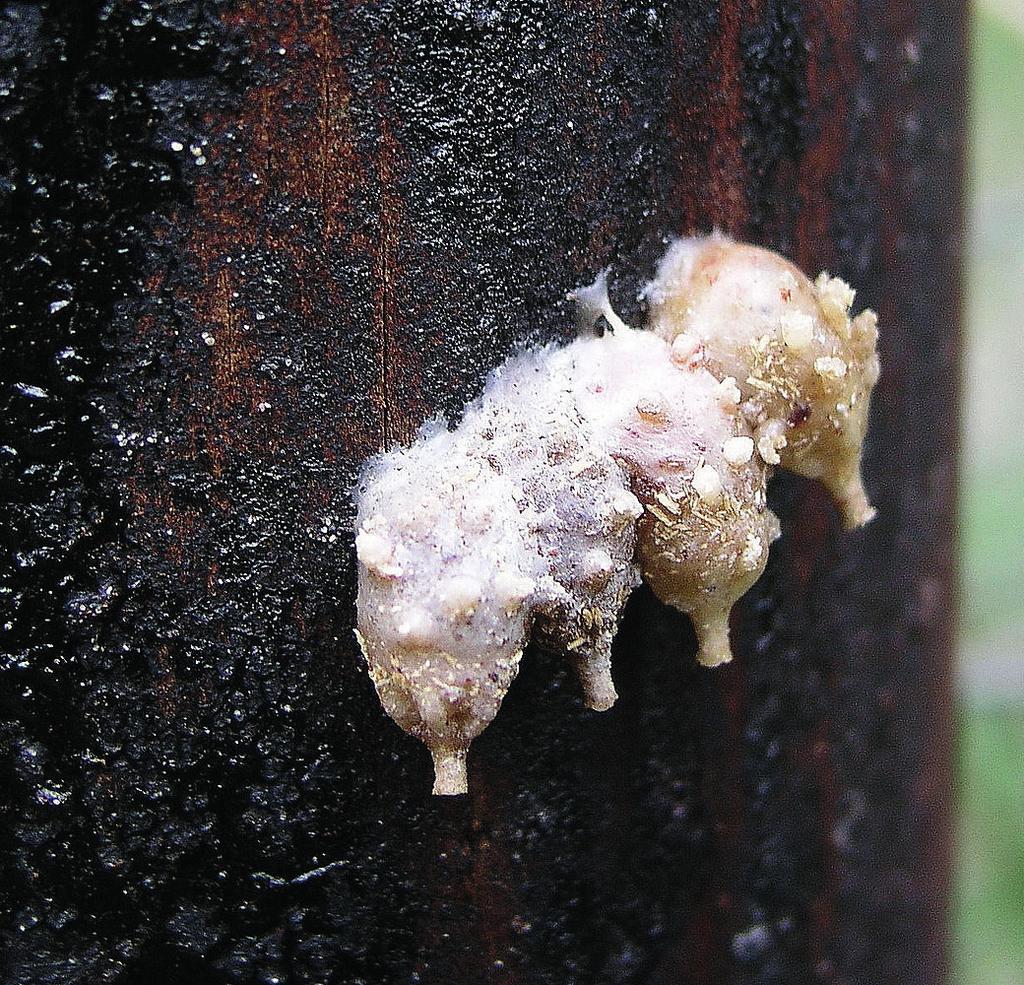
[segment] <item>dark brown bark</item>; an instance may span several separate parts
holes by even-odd
[[[935,985],[945,979],[949,856],[950,712],[964,34],[963,4],[776,2],[466,5],[296,0],[0,3],[2,174],[3,490],[8,512],[0,695],[3,979],[12,982],[645,983],[841,983]],[[478,393],[486,372],[520,344],[572,336],[565,293],[611,263],[617,304],[639,322],[634,293],[671,234],[717,226],[849,279],[881,314],[883,374],[874,409],[865,475],[880,516],[866,531],[846,536],[820,488],[781,477],[771,492],[785,535],[733,623],[737,661],[716,672],[695,667],[690,625],[641,591],[631,604],[614,656],[620,703],[603,716],[585,710],[561,658],[531,651],[495,723],[473,747],[468,798],[431,799],[428,754],[383,715],[354,644],[351,484],[364,457]]]

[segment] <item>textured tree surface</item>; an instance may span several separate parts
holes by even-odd
[[[0,694],[0,975],[5,983],[631,983],[929,983],[943,981],[949,850],[950,685],[964,10],[959,2],[780,0],[672,3],[432,3],[425,0],[54,0],[0,4],[0,238],[3,534]],[[605,715],[587,711],[561,657],[531,650],[497,720],[472,747],[469,797],[431,799],[429,755],[384,716],[355,645],[351,487],[362,459],[436,412],[454,414],[496,363],[526,342],[572,337],[566,292],[611,263],[615,301],[634,323],[644,316],[634,297],[670,235],[715,226],[849,279],[881,314],[883,374],[875,402],[865,476],[881,515],[867,530],[845,536],[822,489],[780,476],[771,494],[784,526],[766,574],[734,618],[735,664],[712,672],[696,667],[690,624],[642,591],[633,599],[614,659],[620,703]]]

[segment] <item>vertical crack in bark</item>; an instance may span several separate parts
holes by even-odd
[[[740,37],[744,14],[741,3],[728,2],[720,4],[719,33],[713,48],[712,58],[720,73],[721,86],[713,119],[715,137],[709,160],[709,207],[714,224],[735,235],[742,235],[746,221],[745,172],[742,149],[744,114],[740,48]]]
[[[833,216],[833,188],[839,177],[844,153],[847,149],[850,94],[859,73],[854,53],[850,25],[854,23],[855,16],[848,3],[841,2],[834,5],[810,6],[806,12],[807,46],[807,106],[805,113],[813,118],[809,128],[813,135],[800,162],[799,177],[800,208],[796,231],[796,262],[805,269],[817,269],[835,261],[827,247],[835,241],[830,233]]]
[[[394,287],[392,283],[392,272],[394,268],[395,233],[394,228],[395,198],[392,182],[392,166],[395,149],[394,138],[387,120],[382,120],[378,164],[378,175],[380,191],[380,222],[377,267],[378,290],[375,305],[375,329],[379,340],[380,427],[383,446],[403,436],[396,433],[392,404],[396,396],[393,361],[395,342],[392,335],[394,328]]]

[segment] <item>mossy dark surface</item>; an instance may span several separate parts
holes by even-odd
[[[598,5],[373,3],[56,1],[0,4],[0,487],[5,502],[0,674],[0,976],[9,983],[666,983],[941,982],[948,852],[949,688],[960,202],[963,11],[958,3]],[[520,344],[572,335],[566,292],[612,263],[615,304],[637,323],[635,293],[670,234],[717,226],[848,278],[881,316],[883,364],[865,471],[880,517],[862,534],[844,535],[822,490],[788,479],[772,491],[785,533],[733,628],[737,663],[713,673],[695,667],[690,626],[642,592],[633,602],[614,659],[620,702],[603,716],[585,710],[559,657],[530,652],[497,721],[473,747],[469,798],[431,799],[428,754],[385,718],[355,648],[351,484],[364,457],[478,392],[487,371]]]

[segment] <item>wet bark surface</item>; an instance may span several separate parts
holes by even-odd
[[[761,983],[935,984],[943,980],[949,847],[950,709],[964,11],[958,2],[487,3],[280,0],[0,3],[0,392],[4,554],[0,574],[0,902],[3,982],[20,983]],[[469,797],[431,798],[428,753],[384,716],[355,645],[351,487],[363,458],[479,392],[487,371],[523,344],[572,337],[566,292],[610,263],[615,304],[635,323],[644,316],[635,296],[670,235],[717,226],[849,279],[881,316],[883,373],[874,407],[865,474],[880,517],[864,531],[846,536],[820,488],[780,476],[771,495],[784,527],[765,576],[736,611],[733,665],[713,672],[696,667],[691,627],[641,589],[631,604],[614,656],[620,702],[605,715],[586,710],[560,656],[530,651],[496,721],[472,747]]]

